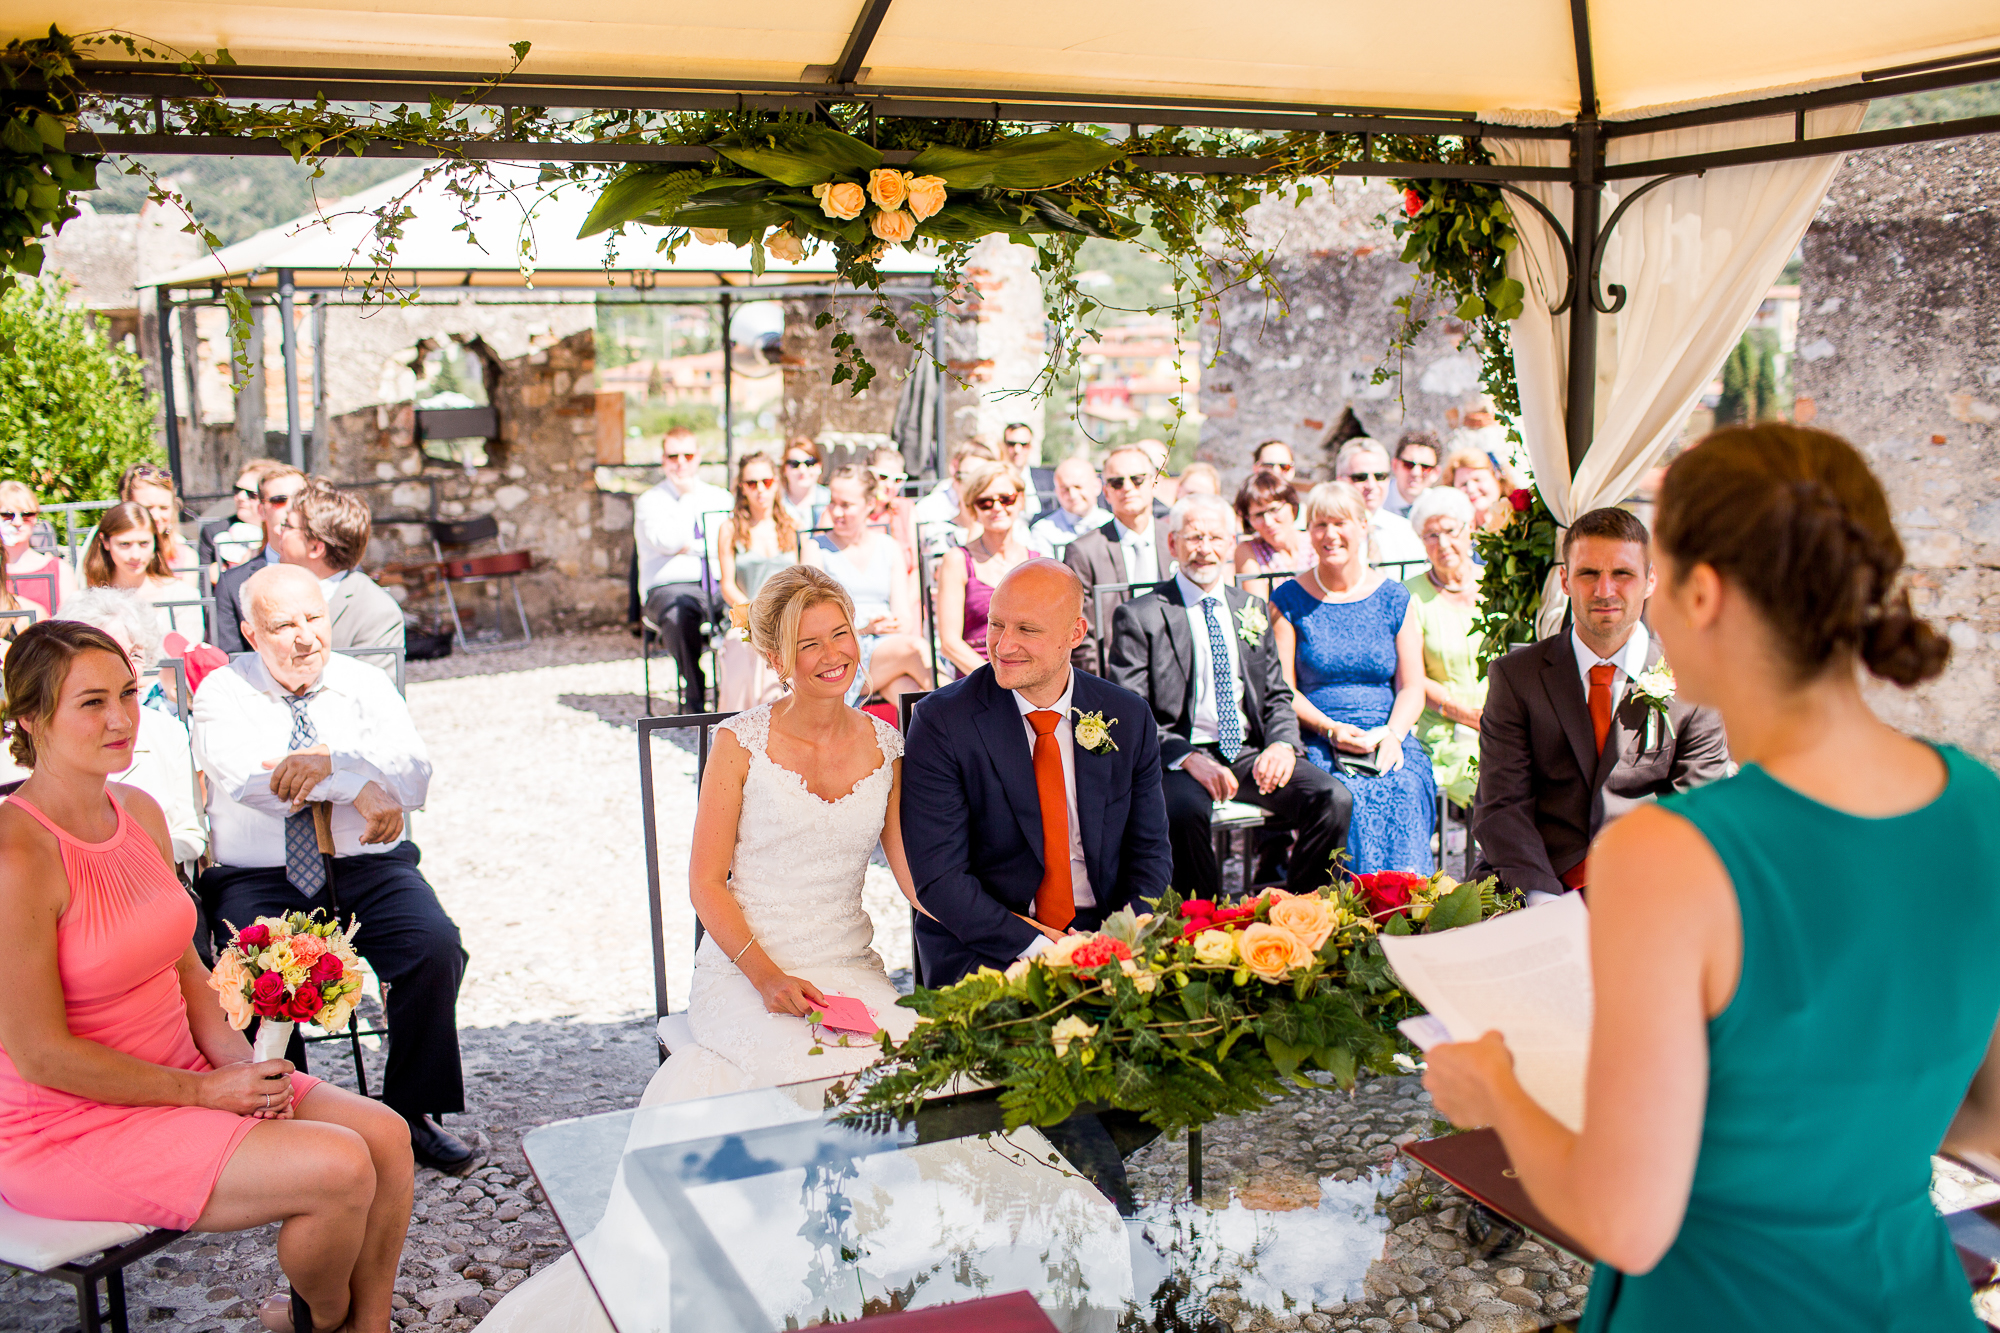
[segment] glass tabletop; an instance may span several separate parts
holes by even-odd
[[[1170,1191],[1135,1200],[1121,1163],[1145,1132],[1127,1118],[1080,1116],[1060,1126],[1003,1133],[991,1094],[933,1102],[911,1122],[844,1120],[821,1109],[831,1079],[559,1122],[533,1130],[523,1141],[527,1158],[618,1333],[747,1333],[800,1328],[1026,1290],[1065,1333],[1133,1333],[1200,1326],[1213,1294],[1297,1316],[1356,1295],[1391,1223],[1377,1208],[1378,1181],[1292,1180],[1237,1193],[1226,1207],[1195,1207]]]

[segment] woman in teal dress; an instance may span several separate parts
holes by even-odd
[[[1826,433],[1775,423],[1716,432],[1673,464],[1663,487],[1656,540],[1660,581],[1649,614],[1685,696],[1722,712],[1739,775],[1634,812],[1603,832],[1592,849],[1591,926],[1596,998],[1583,1131],[1574,1135],[1522,1093],[1501,1035],[1431,1049],[1427,1079],[1439,1111],[1461,1125],[1493,1125],[1536,1205],[1600,1259],[1581,1326],[1588,1333],[1744,1329],[1767,1333],[1975,1333],[1969,1288],[1929,1194],[1930,1156],[1941,1144],[2000,1151],[2000,971],[1991,958],[2000,911],[2000,778],[1961,752],[1904,737],[1871,713],[1856,667],[1906,688],[1943,671],[1947,641],[1913,614],[1901,577],[1904,557],[1881,489],[1854,448]]]

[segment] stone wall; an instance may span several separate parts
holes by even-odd
[[[493,398],[502,433],[488,465],[470,471],[424,459],[414,437],[414,409],[408,401],[362,408],[331,418],[325,472],[341,483],[365,483],[378,521],[366,564],[370,569],[432,559],[427,531],[419,522],[397,523],[395,517],[423,518],[436,488],[439,515],[448,519],[492,513],[499,524],[501,547],[532,551],[536,569],[518,580],[530,622],[538,632],[623,622],[626,610],[626,575],[632,551],[632,496],[598,491],[595,478],[601,410],[622,416],[622,396],[595,393],[595,334],[587,330],[559,338],[545,333],[529,338],[530,350],[502,362]],[[498,583],[456,590],[462,615],[490,626]],[[433,593],[406,601],[412,611],[442,614],[444,601]],[[502,622],[514,633],[511,608]]]
[[[1331,477],[1333,436],[1350,410],[1363,431],[1391,443],[1404,429],[1433,429],[1443,438],[1480,394],[1477,356],[1457,346],[1463,327],[1444,317],[1436,321],[1404,361],[1401,383],[1370,384],[1401,316],[1392,303],[1412,288],[1417,271],[1398,260],[1399,244],[1377,217],[1400,205],[1393,191],[1381,183],[1342,178],[1321,185],[1302,205],[1271,201],[1251,210],[1253,228],[1266,244],[1276,243],[1271,268],[1290,305],[1286,316],[1265,291],[1237,286],[1223,297],[1219,318],[1202,322],[1202,430],[1197,455],[1222,469],[1226,491],[1241,482],[1257,442],[1274,437],[1291,443],[1302,474]]]
[[[1988,138],[1861,153],[1848,158],[1806,240],[1795,378],[1798,419],[1842,434],[1864,449],[1885,486],[1909,553],[1917,607],[1944,622],[1955,647],[1953,664],[1941,680],[1907,693],[1886,686],[1876,691],[1876,702],[1895,723],[2000,763],[2000,682],[1994,666],[2000,641],[2000,213],[1993,209],[1993,182],[2000,173],[2000,139]]]

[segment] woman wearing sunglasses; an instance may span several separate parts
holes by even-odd
[[[734,487],[735,505],[718,533],[721,593],[728,606],[749,606],[770,574],[797,562],[798,530],[787,507],[778,502],[779,470],[769,455],[757,450],[740,458]],[[784,695],[784,685],[766,659],[734,631],[722,639],[719,648],[719,710],[732,713],[773,701]]]
[[[32,550],[31,541],[41,511],[36,493],[18,481],[0,482],[0,547],[4,548],[7,579],[11,593],[23,604],[35,606],[45,619],[57,613],[64,594],[76,590],[77,580],[68,563],[51,552]]]
[[[797,529],[809,529],[819,526],[819,516],[829,497],[828,488],[820,483],[825,457],[818,443],[809,437],[799,436],[789,441],[784,452],[782,476],[779,485],[779,497]]]
[[[1026,488],[1022,476],[1011,464],[981,459],[968,463],[962,473],[963,491],[978,532],[938,564],[938,635],[940,652],[965,676],[986,662],[987,618],[994,589],[1007,573],[1040,553],[1027,540],[1023,509]]]
[[[236,479],[234,489],[234,513],[230,519],[216,519],[204,524],[200,534],[200,554],[204,564],[228,568],[241,564],[264,549],[266,538],[260,510],[262,480],[283,465],[271,459],[255,459],[246,464]]]

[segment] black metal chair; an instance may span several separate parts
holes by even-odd
[[[702,548],[700,584],[707,604],[712,610],[699,627],[702,645],[698,655],[709,659],[708,673],[720,688],[720,664],[714,642],[726,631],[727,619],[714,570],[716,563],[711,557],[706,515],[696,517],[696,532]],[[645,716],[654,716],[650,669],[654,644],[665,644],[660,625],[643,611],[644,597],[637,585],[637,551],[633,555],[632,585],[635,599],[641,609],[636,613],[640,629]],[[676,714],[688,715],[689,693],[685,674],[676,670]],[[697,715],[707,706],[707,698],[694,701]]]
[[[654,737],[662,733],[691,730],[696,733],[696,788],[698,793],[711,748],[713,729],[735,715],[732,711],[663,717],[647,716],[638,721],[640,786],[644,848],[646,856],[656,1003],[656,1034],[661,1062],[677,1047],[693,1044],[693,1036],[683,1014],[669,1012],[670,1001],[664,947],[664,907],[659,859],[660,844],[653,762]],[[698,916],[695,923],[695,944],[698,949],[705,932]]]

